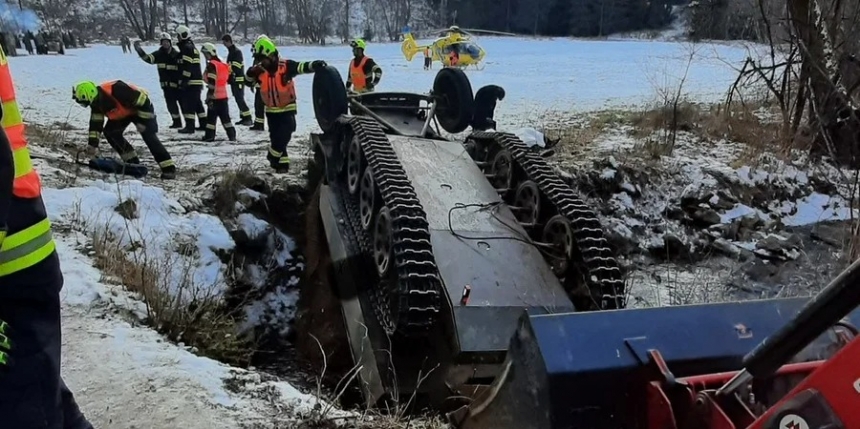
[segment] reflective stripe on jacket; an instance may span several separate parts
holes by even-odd
[[[41,197],[41,184],[39,174],[34,170],[27,146],[23,123],[6,55],[0,47],[0,102],[2,102],[2,128],[13,152],[14,164],[14,178],[12,202],[9,217],[31,212],[22,207]],[[0,243],[0,278],[34,266],[55,252],[55,244],[52,238],[50,222],[46,215],[33,219],[28,219],[30,226],[13,230]]]
[[[266,112],[274,113],[292,111],[296,111],[297,107],[296,103],[297,99],[295,87],[293,80],[288,78],[287,59],[280,59],[277,70],[274,74],[267,71],[259,77],[261,98],[266,108]]]

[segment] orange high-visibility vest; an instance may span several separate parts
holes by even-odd
[[[212,59],[211,62],[215,68],[216,74],[216,78],[214,83],[215,89],[213,98],[216,100],[221,100],[229,98],[227,90],[228,82],[231,71],[230,66],[216,59]]]
[[[39,174],[34,170],[27,146],[27,141],[24,133],[25,129],[21,114],[16,99],[16,95],[12,80],[7,58],[0,48],[0,99],[3,111],[2,120],[2,125],[11,145],[15,166],[15,177],[13,189],[13,194],[20,198],[38,198],[41,194],[41,184]]]
[[[261,98],[265,107],[266,112],[275,113],[291,111],[296,111],[297,107],[296,103],[297,97],[294,83],[292,79],[288,80],[284,83],[284,75],[286,75],[288,70],[286,59],[280,59],[277,70],[274,74],[267,71],[259,77]]]
[[[29,215],[30,211],[25,209],[20,202],[24,201],[42,205],[41,200],[35,201],[41,197],[41,182],[38,173],[34,170],[27,146],[25,130],[5,52],[0,47],[0,103],[2,103],[2,126],[11,146],[14,163],[13,203],[9,213],[10,217]],[[29,268],[44,260],[54,253],[56,246],[51,234],[51,224],[46,216],[42,215],[27,221],[31,221],[26,228],[11,232],[12,234],[0,239],[0,278]]]
[[[126,107],[115,98],[112,93],[114,84],[116,84],[117,80],[102,83],[99,86],[113,103],[115,107],[104,114],[110,120],[120,120],[137,114],[137,110]],[[136,86],[126,83],[130,88],[140,91]]]
[[[367,77],[364,71],[364,67],[368,59],[365,55],[357,65],[354,59],[350,62],[350,72],[351,80],[353,87],[356,92],[362,92],[366,89],[367,81]]]

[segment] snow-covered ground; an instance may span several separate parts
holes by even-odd
[[[697,45],[677,43],[640,41],[529,40],[500,38],[480,38],[480,44],[488,51],[485,70],[468,70],[474,91],[486,84],[498,84],[506,89],[506,98],[498,107],[499,124],[525,124],[550,111],[566,112],[628,106],[653,101],[656,86],[674,88],[692,55],[693,59],[686,85],[692,98],[705,101],[717,101],[723,98],[727,88],[736,78],[731,66],[740,67],[747,54],[746,47],[726,45]],[[98,81],[123,79],[148,89],[155,95],[158,115],[166,117],[167,113],[159,95],[156,67],[144,63],[134,54],[122,54],[120,47],[97,45],[87,49],[69,50],[65,56],[39,56],[14,58],[11,65],[19,87],[34,88],[20,94],[28,120],[46,123],[60,120],[81,128],[85,126],[89,113],[71,101],[71,88],[76,82],[87,79]],[[407,64],[397,43],[370,44],[366,52],[385,70],[379,90],[426,92],[430,89],[437,70],[424,71],[420,57]],[[281,48],[282,57],[298,60],[322,59],[337,67],[345,79],[351,52],[348,46],[315,47],[291,46]],[[311,76],[297,78],[299,106],[297,135],[303,135],[317,128],[311,101]],[[205,160],[219,162],[216,158],[226,154],[219,148],[207,151]],[[56,70],[48,85],[39,70]],[[245,136],[252,135],[251,141],[259,141],[259,135],[239,130]],[[241,46],[247,62],[249,46]],[[232,116],[238,120],[238,110],[232,105]],[[227,49],[218,47],[223,57]],[[148,52],[155,46],[143,46]],[[245,100],[252,100],[250,92]]]
[[[67,282],[64,290],[65,374],[84,409],[101,427],[266,427],[272,414],[286,414],[286,406],[307,411],[316,401],[280,381],[263,381],[257,373],[233,369],[168,343],[148,328],[133,325],[118,313],[144,313],[140,300],[109,282],[93,265],[92,235],[110,233],[129,257],[184,258],[183,269],[173,273],[178,284],[192,283],[216,295],[223,290],[228,264],[222,257],[237,247],[235,231],[243,231],[245,244],[256,243],[264,249],[271,265],[246,265],[243,272],[246,282],[261,288],[269,269],[291,266],[296,243],[251,212],[255,200],[263,197],[257,192],[243,190],[232,219],[217,218],[205,199],[212,190],[213,176],[226,168],[248,165],[265,179],[285,180],[266,171],[264,150],[269,136],[239,127],[239,142],[227,142],[221,129],[218,142],[202,143],[167,129],[167,114],[158,87],[156,69],[113,45],[71,50],[64,56],[25,56],[9,58],[24,117],[39,134],[33,137],[33,152],[47,187],[45,198],[52,219],[64,233],[57,233]],[[708,102],[721,100],[736,75],[731,65],[739,65],[748,54],[747,48],[729,44],[716,45],[637,41],[525,40],[509,38],[482,38],[480,42],[489,53],[484,71],[468,70],[474,90],[486,84],[501,84],[508,94],[496,114],[504,129],[539,124],[547,112],[577,112],[637,105],[654,101],[656,92],[675,87],[690,62],[684,88],[688,98]],[[181,176],[175,182],[124,180],[75,168],[68,153],[58,149],[85,145],[88,112],[71,101],[72,85],[78,81],[122,79],[151,90],[163,128],[159,134],[177,161]],[[367,51],[386,70],[380,90],[428,91],[436,73],[423,70],[420,59],[406,64],[397,44],[372,44]],[[736,160],[732,155],[693,142],[665,160],[667,164],[703,177],[681,186],[680,182],[695,177],[676,175],[676,186],[669,191],[680,194],[684,186],[704,182],[702,170],[711,166],[740,180],[762,180],[762,176],[729,166]],[[260,298],[246,307],[249,326],[288,320],[295,305],[294,277],[260,293]],[[656,202],[625,197],[625,192],[638,195],[637,184],[621,181],[613,198],[620,213],[632,205],[652,207],[621,219],[618,230],[636,230],[648,223],[641,216],[662,216]],[[308,133],[317,128],[311,104],[311,77],[298,77],[299,127],[289,154],[301,159]],[[345,72],[350,53],[348,47],[283,47],[282,56],[299,60],[323,59]],[[606,134],[595,139],[595,150],[586,161],[624,150],[632,143],[626,138]],[[719,212],[717,224],[753,213],[759,217],[760,208],[736,204]],[[802,218],[821,215],[802,210],[790,213],[782,221],[807,222]],[[824,207],[820,200],[833,196],[808,193],[802,196],[810,206]],[[135,146],[144,147],[132,128],[126,135]],[[845,217],[844,208],[830,208],[831,217]],[[238,109],[231,103],[234,120],[238,120]],[[150,156],[141,157],[152,166]]]

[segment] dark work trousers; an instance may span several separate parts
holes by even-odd
[[[250,121],[251,115],[250,110],[244,98],[244,84],[237,84],[235,83],[231,85],[231,89],[233,97],[240,112],[240,120],[245,120],[246,118]]]
[[[180,93],[178,88],[170,87],[164,87],[163,92],[167,109],[171,116],[172,120],[171,128],[181,128],[182,126],[181,106],[180,99]]]
[[[185,119],[185,130],[194,131],[194,126],[195,112],[201,129],[205,128],[206,118],[206,111],[201,96],[202,90],[202,86],[196,85],[180,89],[181,93],[181,102],[183,115]]]
[[[53,252],[48,258],[29,268],[0,278],[0,318],[9,324],[8,335],[13,348],[9,351],[11,366],[0,375],[0,427],[12,429],[93,429],[91,425],[82,414],[71,392],[61,378],[61,337],[60,292],[64,281],[57,253]],[[9,213],[8,226],[10,231],[19,231],[32,224],[31,220],[45,217],[45,209],[41,199],[19,199],[15,198]]]
[[[262,128],[264,125],[266,116],[260,88],[256,88],[255,92],[254,107],[254,126]]]
[[[290,160],[287,153],[287,146],[291,139],[292,135],[296,130],[296,112],[280,112],[276,113],[268,112],[265,113],[269,128],[270,144],[267,157],[272,167],[278,169],[289,169]]]
[[[233,123],[231,122],[228,99],[223,99],[213,100],[208,103],[209,108],[206,116],[207,121],[204,140],[213,140],[216,132],[216,124],[219,118],[225,130],[229,140],[234,142],[236,139],[236,131]]]
[[[140,161],[133,147],[123,135],[123,133],[130,123],[134,123],[153,157],[158,164],[162,171],[168,171],[175,170],[175,164],[170,155],[159,139],[157,134],[158,130],[158,125],[155,117],[148,119],[141,118],[136,116],[119,120],[108,120],[103,131],[105,138],[114,150],[119,154],[123,161],[134,164],[139,164]]]

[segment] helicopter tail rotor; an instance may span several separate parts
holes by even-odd
[[[401,45],[401,50],[404,56],[407,61],[411,62],[415,55],[422,51],[425,47],[420,47],[416,42],[411,33],[405,33],[403,41]]]

